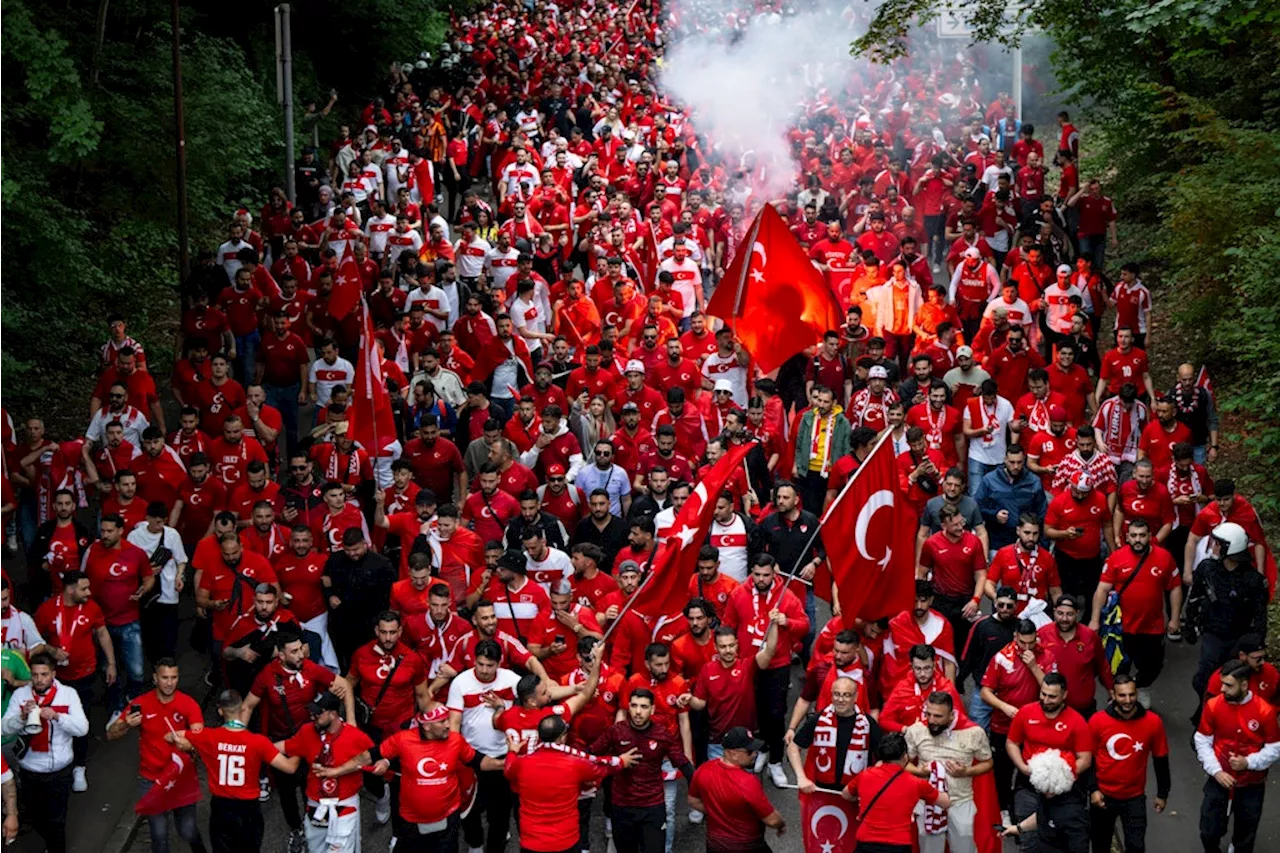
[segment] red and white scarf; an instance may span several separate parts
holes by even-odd
[[[935,421],[932,405],[925,404],[925,414],[928,425],[926,432],[926,437],[929,449],[941,451],[943,443],[943,431],[947,418],[947,410],[945,406]]]
[[[868,751],[870,740],[870,724],[867,715],[857,713],[849,742],[843,758],[837,754],[838,725],[834,705],[828,705],[817,719],[812,743],[806,754],[806,775],[821,788],[832,790],[837,788],[836,761],[842,759],[842,781],[847,782],[853,776],[864,771],[868,765]]]
[[[1027,601],[1032,598],[1039,598],[1039,579],[1042,575],[1042,571],[1038,563],[1039,547],[1034,547],[1029,554],[1023,550],[1020,544],[1013,544],[1015,560],[1019,570],[1019,575],[1016,583],[1017,601]]]
[[[887,424],[887,408],[898,400],[896,393],[892,389],[886,388],[879,399],[873,399],[870,388],[865,388],[854,395],[850,407],[853,411],[855,416],[849,420],[855,426],[865,426],[868,414],[874,411],[878,411],[880,424]]]
[[[1167,483],[1167,489],[1172,498],[1183,496],[1203,495],[1201,480],[1194,464],[1189,467],[1189,476],[1184,478],[1178,476],[1178,469],[1176,465],[1170,465]],[[1173,529],[1182,526],[1179,517],[1182,513],[1175,511],[1174,516]],[[1194,508],[1197,513],[1201,507],[1199,503]],[[1182,507],[1175,507],[1176,511]]]
[[[1049,398],[1042,399],[1034,399],[1027,416],[1028,427],[1035,432],[1048,432],[1050,427],[1049,408]]]
[[[923,815],[924,830],[927,835],[933,836],[946,835],[949,825],[948,810],[937,805],[925,804]],[[947,771],[942,761],[931,761],[929,765],[930,774],[928,780],[930,785],[940,793],[948,793]]]
[[[326,480],[348,483],[360,483],[360,468],[361,468],[357,446],[353,445],[351,450],[347,455],[346,472],[340,476],[339,471],[339,456],[344,455],[335,445],[326,462]]]
[[[51,721],[41,719],[41,730],[37,733],[32,735],[28,744],[29,749],[34,752],[48,753],[51,748]],[[48,707],[59,713],[66,713],[68,709],[64,706],[56,706],[52,705],[58,691],[58,686],[55,682],[44,694],[32,692],[32,698],[41,709]]]

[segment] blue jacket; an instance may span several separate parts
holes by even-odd
[[[1012,480],[1002,465],[984,476],[974,497],[985,520],[991,549],[996,550],[1017,541],[1016,530],[1020,514],[1027,513],[1034,515],[1037,519],[1043,519],[1048,503],[1040,478],[1025,468],[1017,480]],[[1007,523],[1001,524],[996,517],[1000,510],[1008,510]]]

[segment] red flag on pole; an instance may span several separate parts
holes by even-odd
[[[677,515],[670,533],[654,557],[649,574],[635,595],[631,606],[638,613],[652,619],[669,618],[679,614],[688,600],[688,581],[696,569],[697,557],[710,528],[717,498],[730,479],[737,473],[752,445],[745,444],[728,450],[699,482]]]
[[[1000,853],[1003,849],[1003,837],[995,831],[995,826],[1003,823],[1001,817],[996,785],[996,774],[992,771],[973,777],[972,785],[975,813],[973,828],[973,838],[977,853]]]
[[[335,276],[329,303],[329,311],[333,317],[340,320],[344,318],[360,303],[363,290],[358,267],[354,259],[349,240]]]
[[[135,804],[135,813],[141,816],[150,816],[163,814],[174,809],[195,804],[201,799],[201,791],[194,758],[175,750],[170,754],[171,762],[160,774],[153,785]]]
[[[382,368],[382,361],[377,349],[369,312],[366,307],[362,312],[360,345],[361,349],[353,382],[351,402],[347,410],[348,434],[363,446],[372,458],[377,457],[385,445],[397,440],[394,418]]]
[[[912,607],[914,600],[914,558],[915,518],[900,490],[893,444],[887,432],[828,509],[823,519],[824,529],[839,531],[847,538],[842,547],[827,547],[834,585],[838,591],[842,615],[848,625],[856,617],[871,620],[893,616]]]
[[[1196,386],[1204,388],[1209,394],[1213,398],[1214,391],[1212,382],[1207,370],[1207,366],[1202,365],[1198,374],[1196,381]]]
[[[825,331],[840,328],[843,318],[839,301],[773,206],[766,204],[757,216],[706,309],[708,314],[720,318],[731,328],[762,370],[767,373],[781,366],[787,359],[821,339]]]

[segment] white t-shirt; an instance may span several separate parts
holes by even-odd
[[[989,188],[996,188],[998,176],[1002,174],[1008,176],[1012,183],[1013,177],[1012,167],[1006,165],[1002,167],[993,164],[986,167],[981,178],[981,182]]]
[[[703,375],[713,381],[724,379],[729,381],[733,388],[732,398],[737,406],[745,409],[748,403],[747,386],[747,367],[739,364],[737,354],[731,351],[727,356],[721,357],[717,351],[708,356],[703,364],[702,371]]]
[[[458,275],[463,278],[470,279],[478,277],[491,250],[492,246],[486,241],[477,237],[473,242],[466,244],[459,240],[455,245],[455,262]]]
[[[527,302],[525,298],[517,298],[511,305],[511,315],[514,327],[519,332],[546,333],[546,321],[536,300]],[[541,340],[526,338],[526,342],[530,349],[536,349],[541,347]]]
[[[1008,400],[998,396],[995,407],[995,418],[998,426],[988,437],[970,437],[968,444],[968,459],[989,465],[996,465],[1003,462],[1006,449],[1006,428],[1014,417],[1014,408]],[[981,409],[983,403],[980,397],[974,397],[966,404],[963,416],[964,427],[972,429],[979,428],[984,423],[972,423],[971,413],[972,408],[970,404],[974,404]]]
[[[519,251],[511,245],[505,253],[495,247],[491,249],[485,261],[485,269],[492,279],[492,291],[500,293],[504,293],[508,281],[516,271]]]
[[[309,381],[316,389],[317,405],[327,407],[330,401],[334,387],[340,384],[350,387],[354,379],[355,373],[353,365],[346,359],[339,356],[331,366],[322,358],[316,359],[312,364],[309,371]]]
[[[25,653],[30,649],[45,643],[31,616],[15,606],[11,606],[9,616],[0,620],[3,624],[3,644],[5,648]]]
[[[720,572],[739,582],[745,581],[748,573],[747,527],[741,516],[735,514],[729,524],[723,525],[713,518],[710,530],[709,543],[719,551]]]
[[[403,182],[400,177],[400,169],[409,165],[409,153],[402,148],[399,154],[389,152],[383,160],[383,164],[387,193],[390,198],[394,198]]]
[[[674,279],[672,289],[680,294],[682,299],[682,318],[688,318],[696,308],[696,297],[702,286],[701,271],[697,262],[690,256],[679,262],[673,257],[666,259],[660,264],[659,271],[670,272]]]
[[[177,568],[178,564],[187,562],[187,557],[180,534],[173,528],[165,525],[159,533],[152,533],[148,531],[146,522],[141,522],[127,536],[128,541],[141,549],[150,557],[161,544],[171,552],[172,556],[162,567],[160,573],[161,592],[158,601],[164,604],[178,604],[179,596],[176,587]]]
[[[431,284],[421,284],[406,296],[405,311],[409,310],[417,303],[422,303],[430,310],[448,310],[447,297],[444,291],[438,286]],[[430,323],[436,327],[438,331],[443,331],[447,320],[428,313],[425,317],[426,322]]]
[[[385,213],[381,216],[371,216],[366,223],[366,233],[369,244],[369,250],[374,253],[381,254],[386,248],[388,235],[395,229],[396,221],[394,216]]]
[[[538,583],[550,594],[552,590],[554,582],[571,577],[574,572],[571,560],[568,554],[561,550],[553,547],[548,547],[546,557],[541,561],[537,561],[526,551],[527,576],[532,580]]]
[[[411,228],[402,233],[394,230],[386,236],[385,241],[389,255],[389,265],[393,267],[397,266],[400,257],[404,252],[409,251],[416,255],[422,247],[423,243],[421,233]]]
[[[459,674],[451,683],[446,704],[450,711],[456,711],[462,714],[461,733],[465,740],[477,751],[490,757],[499,758],[504,757],[508,751],[505,734],[492,726],[494,711],[482,698],[486,693],[493,692],[503,699],[505,706],[509,709],[514,703],[514,690],[521,677],[509,669],[499,667],[493,682],[482,682],[476,677],[474,669],[469,669]]]
[[[142,446],[142,433],[150,424],[146,416],[135,407],[127,406],[120,413],[112,413],[105,405],[95,413],[86,431],[86,438],[99,443],[103,443],[106,425],[118,420],[123,427],[124,439],[133,445],[136,450]]]

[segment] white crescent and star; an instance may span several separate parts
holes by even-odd
[[[1110,757],[1115,760],[1124,760],[1130,757],[1134,754],[1142,750],[1143,745],[1134,741],[1132,737],[1126,733],[1121,732],[1113,735],[1107,740],[1105,746]],[[1128,741],[1131,746],[1130,751],[1123,754],[1119,751],[1119,747],[1122,741]]]
[[[848,819],[843,810],[836,806],[828,804],[821,807],[816,810],[811,817],[809,827],[811,835],[817,837],[817,827],[822,818],[827,816],[831,816],[837,819],[840,825],[840,832],[836,839],[837,840],[841,839],[847,833],[848,827]]]
[[[891,559],[892,547],[887,547],[883,556],[877,561],[866,551],[866,535],[872,519],[879,510],[885,507],[891,508],[895,506],[895,499],[891,490],[883,489],[872,494],[857,517],[855,533],[855,543],[859,553],[864,559],[878,562],[882,571],[887,567]]]
[[[762,282],[764,278],[763,271],[767,264],[767,253],[762,243],[758,241],[754,241],[752,249],[752,256],[758,254],[760,258],[759,268],[750,274],[752,279],[758,282]]]

